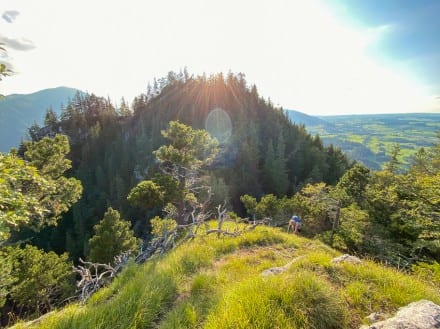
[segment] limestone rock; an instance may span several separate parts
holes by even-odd
[[[292,264],[299,260],[303,258],[305,256],[300,256],[293,259],[293,260],[283,266],[279,267],[275,267],[264,270],[261,274],[261,276],[265,277],[279,274],[287,271]]]
[[[358,264],[362,263],[362,262],[358,257],[347,254],[345,254],[343,255],[335,258],[330,262],[335,263],[341,263],[345,262],[349,263]]]
[[[433,302],[425,300],[420,300],[420,301],[411,303],[404,307],[400,308],[394,317],[386,320],[375,323],[369,326],[363,326],[363,328],[374,329],[429,329],[440,328],[440,306],[433,303]]]
[[[281,267],[275,267],[264,270],[261,274],[264,278],[265,277],[282,273],[288,270],[287,269],[287,268],[283,266]]]

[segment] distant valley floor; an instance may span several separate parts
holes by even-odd
[[[403,166],[408,166],[417,150],[423,147],[429,147],[439,142],[437,135],[440,130],[440,113],[383,114],[356,115],[323,116],[317,117],[309,116],[297,111],[287,110],[287,114],[292,121],[298,124],[304,124],[308,132],[314,135],[318,134],[322,139],[325,145],[332,144],[341,148],[351,159],[359,161],[372,169],[380,169],[389,160],[389,156],[394,145],[400,145],[400,160]]]

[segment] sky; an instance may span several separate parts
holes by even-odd
[[[224,72],[244,73],[249,84],[255,84],[261,95],[276,105],[314,115],[421,112],[440,111],[440,0],[224,0],[220,1],[202,0],[127,0],[121,1],[105,0],[0,0],[0,41],[8,52],[1,55],[0,62],[10,64],[15,74],[0,82],[0,93],[5,94],[34,92],[42,89],[63,86],[76,88],[110,98],[117,103],[123,95],[128,102],[145,91],[149,82],[186,67],[194,75]]]

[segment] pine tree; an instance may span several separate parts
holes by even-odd
[[[273,142],[274,141],[270,140],[269,141],[266,153],[264,160],[264,164],[263,168],[265,176],[267,187],[268,192],[273,192],[275,189],[275,177],[277,173],[276,172],[274,162],[275,164],[275,153],[274,149]]]
[[[119,115],[124,116],[129,116],[131,113],[129,106],[124,97],[122,97],[120,103],[120,105],[118,111]]]
[[[10,297],[19,307],[25,307],[32,312],[39,314],[45,311],[51,310],[55,303],[69,296],[73,291],[71,283],[72,272],[71,269],[72,264],[67,260],[68,256],[66,253],[59,255],[51,251],[47,253],[31,245],[26,245],[23,249],[16,247],[8,248],[9,255],[12,259],[13,269],[12,273],[16,281],[11,288]]]
[[[58,117],[55,111],[51,108],[48,108],[46,112],[44,121],[44,125],[50,127],[53,131],[58,123]]]
[[[109,207],[103,218],[98,224],[94,226],[95,235],[89,240],[89,257],[90,261],[104,263],[111,263],[116,256],[123,252],[136,249],[138,245],[138,241],[134,236],[133,232],[130,228],[130,222],[121,219],[118,211]]]
[[[286,148],[284,140],[282,133],[280,133],[278,138],[275,155],[275,161],[276,179],[275,194],[280,197],[286,194],[289,184],[288,176],[287,171],[287,162],[285,156],[285,148]]]

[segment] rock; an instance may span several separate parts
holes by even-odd
[[[430,301],[424,300],[419,300],[421,301],[411,303],[404,307],[400,308],[394,317],[386,320],[375,323],[369,326],[364,326],[361,328],[376,329],[429,329],[440,328],[440,306]]]
[[[380,320],[384,319],[384,317],[381,313],[375,312],[372,313],[365,318],[370,322],[368,323],[374,323]]]
[[[293,259],[293,260],[283,266],[279,267],[275,267],[264,270],[261,274],[261,276],[265,277],[279,274],[287,271],[292,264],[299,260],[303,258],[305,256],[300,256]]]
[[[335,258],[330,262],[335,263],[341,263],[345,262],[355,264],[359,264],[363,262],[358,258],[359,257],[348,255],[350,254],[345,254],[343,255]]]
[[[275,267],[264,270],[261,274],[264,278],[265,277],[282,273],[288,270],[286,269],[289,269],[283,266],[281,267]]]

